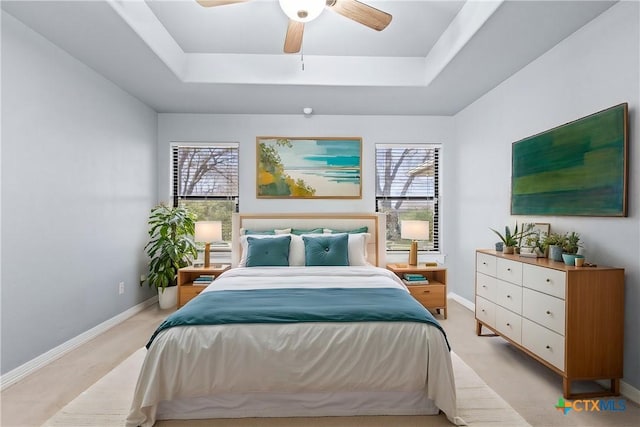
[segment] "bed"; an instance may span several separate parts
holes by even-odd
[[[432,316],[412,298],[401,280],[384,268],[384,247],[379,244],[384,233],[384,217],[378,214],[294,215],[236,215],[233,221],[233,268],[222,274],[198,296],[167,318],[147,343],[148,351],[139,376],[127,426],[152,426],[157,419],[190,419],[260,417],[376,415],[418,415],[444,413],[452,423],[457,424],[455,385],[446,333]]]

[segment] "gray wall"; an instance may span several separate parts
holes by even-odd
[[[451,262],[449,277],[453,291],[470,300],[474,298],[474,249],[491,248],[497,239],[488,227],[499,228],[519,222],[549,222],[553,232],[577,231],[583,236],[587,260],[598,264],[624,267],[626,272],[625,345],[625,370],[624,381],[638,389],[640,385],[640,317],[638,308],[640,304],[640,210],[637,197],[640,184],[640,160],[638,118],[640,99],[639,75],[640,51],[639,6],[638,2],[621,2],[613,7],[477,101],[455,116],[456,142],[451,154],[456,165],[452,184],[457,190],[449,195],[457,209],[452,210],[453,234],[447,236]],[[510,217],[511,143],[518,140],[622,102],[628,102],[630,119],[629,214],[628,218],[560,217]]]
[[[158,200],[170,200],[170,142],[175,141],[239,141],[240,193],[240,211],[245,212],[373,212],[375,208],[375,143],[443,143],[441,154],[442,170],[441,195],[453,190],[449,183],[450,171],[455,170],[448,155],[454,136],[453,117],[385,116],[314,116],[307,118],[301,115],[223,115],[201,114],[159,114],[158,155],[160,167],[158,177]],[[351,200],[306,200],[302,203],[298,200],[256,199],[256,136],[355,136],[363,138],[362,157],[362,198]],[[442,216],[441,231],[444,236],[450,231],[445,207],[441,208]],[[401,261],[407,258],[405,253],[399,259],[389,255],[388,261]],[[441,247],[446,253],[446,241]],[[434,257],[421,257],[420,261]]]
[[[1,281],[2,359],[1,372],[5,373],[128,309],[153,295],[149,289],[139,287],[138,282],[145,265],[142,249],[146,241],[146,218],[156,199],[157,149],[157,116],[155,112],[11,17],[2,12],[2,165],[1,174],[2,224]],[[118,295],[117,286],[120,281],[125,281],[126,293]]]

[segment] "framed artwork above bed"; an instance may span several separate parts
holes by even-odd
[[[256,198],[280,198],[327,199],[360,199],[362,195],[361,164],[362,154],[362,138],[356,137],[290,137],[260,136],[256,139],[257,152]]]

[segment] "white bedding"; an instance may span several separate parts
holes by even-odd
[[[449,351],[443,335],[437,328],[429,324],[406,322],[356,322],[340,323],[245,324],[177,327],[162,331],[150,346],[140,373],[127,426],[153,426],[159,408],[163,418],[182,418],[180,407],[192,400],[198,408],[198,400],[208,397],[219,398],[220,410],[191,411],[193,418],[264,416],[395,414],[389,406],[367,405],[360,401],[363,396],[379,394],[387,399],[394,395],[413,396],[414,407],[403,409],[406,414],[430,413],[426,400],[432,401],[452,422],[457,423],[455,386]],[[245,289],[320,287],[390,287],[407,289],[391,271],[376,267],[253,267],[232,269],[222,275],[203,292]],[[268,403],[253,405],[251,410],[243,411],[242,401],[269,401],[269,397],[296,396],[313,395],[315,400],[355,397],[353,408],[344,413],[345,406],[319,405],[307,410],[294,407],[286,413],[270,411]],[[231,412],[223,407],[225,398],[230,398]]]

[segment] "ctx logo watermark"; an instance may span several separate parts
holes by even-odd
[[[600,399],[581,399],[569,401],[560,397],[555,407],[557,410],[561,411],[566,415],[572,410],[579,412],[598,412],[605,411],[620,412],[626,410],[626,403],[624,399],[606,399],[608,400]]]

